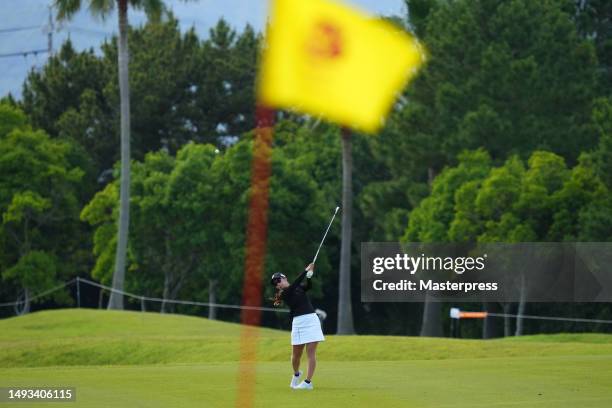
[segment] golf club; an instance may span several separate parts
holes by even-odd
[[[328,232],[330,228],[337,213],[340,208],[341,207],[337,206],[334,213],[326,230],[318,248],[312,262],[314,264],[316,261],[317,257],[325,239]]]

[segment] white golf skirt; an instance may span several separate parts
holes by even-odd
[[[325,339],[323,335],[319,318],[315,313],[308,314],[294,317],[292,321],[291,342],[292,345],[300,345],[308,343],[324,341]]]

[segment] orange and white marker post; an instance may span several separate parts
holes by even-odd
[[[461,319],[484,319],[488,316],[488,312],[470,312],[462,311],[458,308],[450,308],[451,326],[451,337],[458,337],[459,329],[459,323]]]

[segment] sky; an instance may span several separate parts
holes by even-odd
[[[47,53],[32,53],[24,56],[22,52],[48,49],[49,6],[52,0],[0,0],[0,98],[10,92],[20,99],[23,82],[31,68],[40,69],[45,63],[48,57]],[[248,23],[260,31],[266,18],[268,0],[192,0],[188,2],[177,0],[164,1],[179,21],[182,31],[194,26],[201,38],[207,37],[208,30],[223,16],[238,32]],[[110,16],[104,21],[92,17],[86,7],[68,22],[54,23],[53,38],[53,49],[57,50],[69,36],[77,50],[91,48],[98,49],[105,38],[109,38],[116,32],[117,20],[116,15]],[[404,0],[343,0],[372,14],[381,15],[405,15]],[[143,13],[130,10],[129,15],[130,25],[137,26],[143,24],[146,18]],[[21,54],[14,56],[4,56],[13,53]],[[84,5],[90,0],[82,0]]]

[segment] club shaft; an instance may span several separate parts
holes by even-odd
[[[337,210],[336,210],[333,215],[327,228],[322,239],[312,262],[313,264],[315,263],[318,256],[320,250],[328,232],[330,228],[337,213]]]

